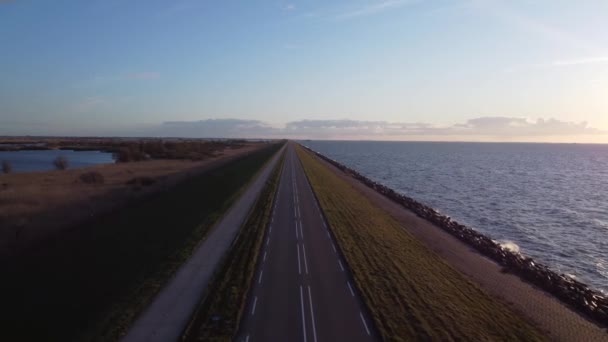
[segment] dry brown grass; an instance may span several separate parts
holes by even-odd
[[[183,178],[197,173],[211,166],[264,146],[260,144],[252,144],[239,149],[226,149],[221,156],[196,162],[184,160],[154,160],[143,162],[120,164],[110,164],[78,169],[69,169],[62,171],[0,174],[0,255],[13,253],[23,249],[35,242],[50,236],[63,228],[76,224],[86,219],[123,205],[132,200],[170,187]],[[103,183],[89,184],[81,180],[82,175],[93,172],[97,173],[104,179]],[[134,179],[155,179],[154,183],[147,186],[127,183]]]

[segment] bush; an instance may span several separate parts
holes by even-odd
[[[123,148],[114,154],[114,158],[115,158],[117,162],[121,163],[128,162],[133,162],[145,160],[150,159],[148,155],[136,148],[138,147],[131,146],[127,148]]]
[[[103,175],[98,172],[94,171],[84,173],[80,175],[80,179],[83,183],[88,184],[103,184],[105,180],[103,176]]]
[[[12,172],[12,164],[8,161],[2,161],[2,169],[3,173],[8,174]]]
[[[66,157],[62,156],[58,156],[53,162],[53,164],[57,170],[63,170],[67,169],[69,165],[68,160]]]
[[[142,186],[148,186],[152,185],[156,183],[156,179],[146,176],[140,176],[142,177],[137,177],[133,178],[125,183],[128,185],[133,185],[137,187]]]

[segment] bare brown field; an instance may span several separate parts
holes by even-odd
[[[61,230],[121,206],[130,201],[169,188],[181,180],[267,145],[250,143],[237,148],[227,148],[217,152],[215,156],[201,161],[179,160],[152,160],[140,162],[109,164],[85,168],[60,171],[0,174],[0,255],[12,254],[28,248],[34,243],[52,235]],[[83,180],[82,174],[100,174],[102,181],[96,180],[89,181]]]

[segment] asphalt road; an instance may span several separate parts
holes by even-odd
[[[187,262],[181,266],[174,276],[133,324],[127,334],[122,340],[128,342],[155,342],[177,341],[185,328],[218,264],[229,249],[234,238],[246,219],[249,212],[275,165],[283,149],[272,157],[271,161],[267,163],[257,177],[217,224]]]
[[[322,215],[294,148],[290,142],[287,148],[285,161],[271,223],[267,230],[253,284],[247,304],[237,341],[370,341],[378,339],[353,282],[347,265],[343,259]]]

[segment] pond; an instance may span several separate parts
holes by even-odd
[[[79,168],[101,164],[115,163],[112,153],[97,151],[50,150],[23,150],[21,151],[0,151],[0,161],[7,161],[11,163],[12,167],[12,172],[24,172],[47,171],[55,169],[53,162],[58,156],[62,156],[68,159],[68,168]]]

